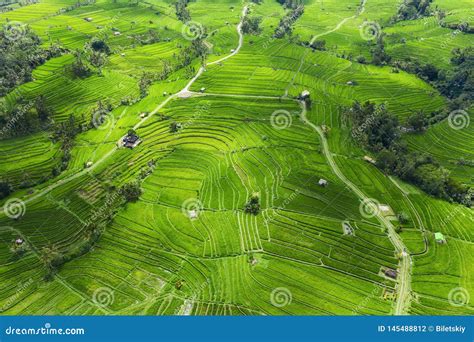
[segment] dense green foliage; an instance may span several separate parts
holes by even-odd
[[[261,206],[260,205],[260,200],[258,194],[253,194],[250,198],[248,202],[246,204],[244,208],[244,211],[249,214],[258,215],[260,211]]]
[[[0,101],[0,273],[2,314],[127,315],[374,315],[408,314],[465,315],[473,311],[472,303],[451,306],[450,292],[461,287],[473,296],[474,214],[469,204],[469,187],[474,186],[474,133],[472,101],[472,24],[470,0],[435,0],[420,13],[422,2],[397,2],[382,0],[267,1],[209,0],[98,1],[44,0],[23,6],[13,5],[0,16],[0,24],[26,25],[37,38],[31,50],[48,50],[53,42],[62,53],[30,67],[31,76],[6,90]],[[283,288],[289,300],[284,306],[274,305],[274,292]],[[140,143],[126,149],[123,144],[125,136],[139,136]],[[399,278],[391,281],[380,271],[387,268],[398,270]],[[104,289],[109,294],[107,304],[95,301]],[[435,243],[434,232],[444,233],[446,244]],[[367,202],[373,203],[376,217],[365,211]]]
[[[141,187],[139,183],[135,182],[131,182],[133,183],[128,183],[123,185],[120,190],[120,192],[123,196],[127,202],[134,202],[138,201],[142,193]]]
[[[3,96],[18,85],[32,80],[32,70],[43,63],[50,58],[57,56],[62,52],[60,48],[56,46],[52,46],[46,50],[40,47],[41,40],[31,29],[28,25],[20,25],[16,23],[10,24],[3,24],[3,28],[0,32],[0,96]]]

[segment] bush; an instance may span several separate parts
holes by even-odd
[[[410,218],[409,217],[406,213],[402,211],[397,214],[398,221],[402,224],[404,224],[408,223]]]
[[[408,153],[406,145],[401,141],[398,126],[398,120],[388,112],[385,106],[367,102],[363,104],[357,102],[346,112],[351,118],[353,123],[352,132],[353,137],[363,146],[374,152],[378,152],[376,166],[387,173],[396,175],[402,179],[418,186],[427,193],[439,198],[460,203],[467,206],[471,206],[472,189],[461,184],[449,177],[449,172],[438,164],[431,156],[414,153]],[[421,125],[422,120],[421,113],[416,113],[417,117],[411,119],[411,124]]]

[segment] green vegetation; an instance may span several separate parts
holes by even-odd
[[[274,36],[276,38],[282,38],[286,35],[291,35],[292,31],[292,26],[304,12],[304,3],[300,0],[282,0],[278,1],[286,7],[286,8],[290,9],[284,17],[280,21],[275,31]]]
[[[255,215],[258,215],[260,211],[260,207],[259,198],[258,194],[253,194],[250,198],[248,202],[246,204],[244,210],[247,213]]]
[[[40,46],[41,42],[39,37],[31,30],[30,26],[17,23],[5,23],[0,32],[0,65],[2,66],[0,70],[0,96],[4,96],[11,90],[21,84],[32,80],[32,70],[39,65],[43,64],[47,60],[53,57],[59,56],[63,51],[60,47],[53,45],[45,49]]]
[[[400,6],[394,20],[411,20],[426,16],[430,14],[430,6],[433,0],[404,0]]]
[[[258,16],[247,16],[243,19],[242,24],[242,32],[246,34],[251,34],[256,35],[260,34],[262,30],[260,26],[259,26],[262,20],[262,17]]]

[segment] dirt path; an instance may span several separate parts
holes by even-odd
[[[349,20],[353,19],[357,17],[365,11],[365,5],[367,0],[363,0],[356,14],[353,15],[349,17],[347,17],[341,20],[334,28],[316,35],[311,38],[310,44],[314,43],[316,39],[334,32],[338,30]],[[303,55],[300,62],[298,69],[293,76],[288,86],[285,90],[284,96],[288,96],[289,89],[294,85],[294,82],[296,78],[304,64],[307,55],[310,50],[307,50]]]

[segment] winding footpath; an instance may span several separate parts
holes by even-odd
[[[22,199],[23,203],[26,204],[42,197],[58,187],[91,172],[95,169],[118,150],[119,146],[117,141],[117,145],[94,163],[91,167],[78,172],[72,175],[59,180],[24,200]],[[151,113],[136,124],[133,129],[137,129],[165,106],[172,100],[179,97],[188,97],[186,93],[193,94],[188,90],[192,85],[202,74],[205,70],[205,66],[201,66],[197,73],[186,85],[181,91],[170,96],[164,101],[159,104]],[[248,10],[248,5],[243,7],[241,19],[236,28],[239,36],[239,40],[238,45],[232,53],[220,59],[210,63],[207,65],[211,65],[219,63],[233,56],[239,52],[243,44],[243,34],[241,28],[244,18],[247,14]],[[0,217],[5,215],[5,214],[3,205],[0,209]],[[119,141],[120,142],[122,140],[123,136]]]
[[[406,247],[400,237],[396,232],[394,225],[382,214],[380,210],[376,210],[375,213],[380,223],[387,228],[389,237],[397,252],[400,257],[400,260],[398,276],[397,297],[394,313],[396,315],[401,315],[406,314],[411,298],[411,269],[412,261],[410,255],[406,251]],[[361,201],[368,201],[369,197],[362,192],[357,186],[344,176],[334,159],[332,154],[329,149],[329,145],[322,129],[308,120],[306,116],[307,109],[305,103],[301,102],[303,109],[301,114],[301,118],[304,123],[308,125],[316,131],[320,137],[324,154],[334,174],[349,188],[358,196]]]

